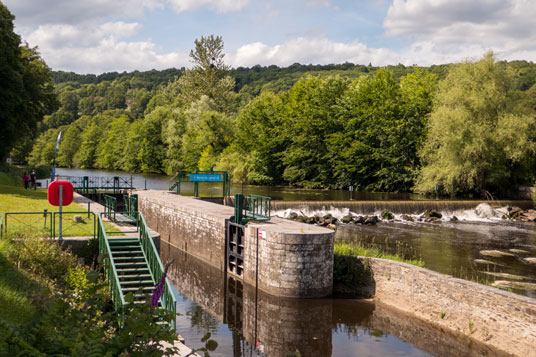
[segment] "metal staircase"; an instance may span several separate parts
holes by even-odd
[[[98,217],[98,227],[99,253],[105,256],[104,261],[105,273],[110,285],[112,298],[116,311],[122,314],[124,308],[127,303],[124,296],[131,292],[134,297],[134,303],[143,303],[149,299],[157,283],[161,282],[164,271],[164,267],[161,261],[142,213],[136,211],[139,227],[135,237],[108,236],[104,228],[102,212]],[[158,302],[158,307],[165,309],[176,315],[176,301],[169,282],[166,277],[162,294]],[[175,328],[174,321],[172,328]]]

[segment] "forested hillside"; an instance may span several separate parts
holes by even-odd
[[[425,67],[388,66],[384,68],[346,63],[337,65],[316,66],[295,64],[284,69],[274,66],[230,69],[224,64],[222,38],[211,36],[197,40],[191,54],[194,65],[192,69],[86,75],[63,72],[52,72],[61,107],[40,122],[37,136],[20,142],[10,155],[18,162],[34,165],[51,163],[58,131],[64,134],[57,160],[58,166],[69,167],[118,169],[127,171],[173,173],[182,170],[228,170],[234,181],[273,185],[294,185],[308,187],[342,187],[353,185],[362,190],[430,192],[437,184],[444,193],[453,194],[486,190],[499,191],[506,181],[511,185],[533,182],[536,165],[531,156],[536,136],[533,125],[536,113],[536,65],[527,61],[497,62],[491,53],[478,62]],[[456,158],[466,158],[467,162],[456,162]],[[523,133],[515,130],[522,123]],[[484,138],[479,132],[492,133]],[[456,141],[459,136],[469,142]]]

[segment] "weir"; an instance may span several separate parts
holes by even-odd
[[[235,213],[233,208],[189,197],[181,196],[168,192],[150,190],[137,192],[139,209],[143,214],[149,226],[160,233],[161,241],[173,246],[238,279],[271,295],[289,297],[323,297],[331,295],[333,282],[333,254],[334,232],[325,228],[274,217],[268,222],[251,222],[245,225],[233,223],[229,220]]]
[[[316,211],[318,210],[341,209],[346,208],[357,214],[373,214],[385,210],[399,214],[420,214],[427,210],[434,210],[442,212],[451,212],[472,209],[482,203],[486,203],[495,208],[507,206],[516,206],[525,209],[533,208],[533,201],[529,200],[497,200],[493,201],[477,200],[461,200],[457,201],[433,200],[423,200],[421,201],[272,201],[272,207],[273,211],[277,211],[289,209]]]

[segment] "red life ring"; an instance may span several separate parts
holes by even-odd
[[[59,206],[59,196],[60,186],[63,186],[62,193],[62,206],[66,206],[72,203],[73,199],[74,190],[72,184],[68,181],[54,181],[49,184],[47,191],[47,198],[49,203],[54,206]]]

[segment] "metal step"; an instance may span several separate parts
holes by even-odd
[[[126,245],[111,245],[110,247],[112,250],[112,252],[119,251],[127,249],[128,250],[134,250],[138,249],[141,250],[141,246],[138,244],[134,245],[130,245],[124,244]]]
[[[140,287],[141,285],[148,286],[153,286],[155,285],[153,281],[151,280],[138,280],[134,281],[120,281],[120,285],[123,286],[139,285]]]
[[[124,281],[139,280],[143,280],[152,279],[152,278],[151,274],[139,274],[135,273],[137,274],[123,275],[119,275],[119,279],[121,283]]]
[[[141,266],[143,267],[125,268],[119,268],[115,270],[120,274],[122,273],[125,274],[138,274],[145,273],[143,274],[149,273],[150,275],[150,271],[148,267],[146,266]]]
[[[144,261],[140,262],[123,262],[115,263],[116,268],[119,267],[119,268],[124,267],[124,268],[143,267],[147,267],[147,263]]]

